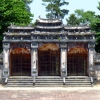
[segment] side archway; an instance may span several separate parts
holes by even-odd
[[[59,47],[55,44],[51,43],[46,43],[48,44],[43,44],[42,46],[38,48],[38,74],[41,76],[56,76],[60,75],[60,51]]]
[[[10,71],[12,76],[30,76],[31,74],[31,55],[30,50],[26,49],[28,48],[23,48],[19,47],[21,48],[15,48],[11,50],[10,55],[10,66],[11,68],[10,69],[12,70]]]
[[[87,75],[87,64],[88,66],[87,61],[88,57],[88,53],[86,49],[82,47],[75,47],[71,48],[68,52],[67,57],[67,70],[68,76],[83,76]]]

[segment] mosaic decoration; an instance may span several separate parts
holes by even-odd
[[[53,51],[59,51],[59,46],[53,43],[47,43],[45,44],[39,44],[39,51],[50,51],[48,50]]]
[[[85,48],[81,47],[74,47],[72,48],[68,51],[69,56],[70,55],[73,54],[71,55],[76,54],[84,54],[82,55],[87,54],[87,50]]]
[[[71,48],[76,48],[77,49],[77,48],[84,48],[84,49],[87,49],[88,48],[88,44],[87,43],[82,43],[80,42],[80,43],[68,43],[68,52]],[[79,50],[79,49],[78,49]],[[82,50],[82,49],[81,49]]]
[[[12,54],[30,54],[30,51],[28,49],[24,48],[16,48],[12,50],[11,53]]]
[[[11,43],[10,46],[10,50],[11,54],[30,54],[30,44],[28,43]]]

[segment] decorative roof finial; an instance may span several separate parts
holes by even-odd
[[[11,24],[10,22],[10,26],[13,26],[12,22]]]
[[[39,14],[39,19],[41,19],[41,16]]]

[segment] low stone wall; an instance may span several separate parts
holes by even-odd
[[[2,73],[3,63],[4,62],[0,61],[0,85],[2,82]]]
[[[96,59],[95,62],[95,77],[99,82],[100,80],[100,60],[98,59]]]

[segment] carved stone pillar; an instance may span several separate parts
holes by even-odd
[[[88,60],[89,58],[88,63],[89,67],[88,68],[88,73],[90,77],[93,77],[94,75],[94,50],[95,44],[93,43],[89,43],[88,46],[89,51],[88,56]]]
[[[36,43],[32,43],[31,46],[31,76],[37,76],[38,74],[38,67],[37,64],[38,66],[37,60],[38,62],[38,57],[37,52],[38,44]]]
[[[61,58],[60,56],[61,62],[61,75],[62,77],[66,77],[67,75],[67,51],[66,47],[67,49],[67,44],[60,44],[61,50]]]
[[[9,52],[10,44],[8,43],[3,43],[3,77],[6,77],[4,78],[9,77],[10,73],[9,62]]]

